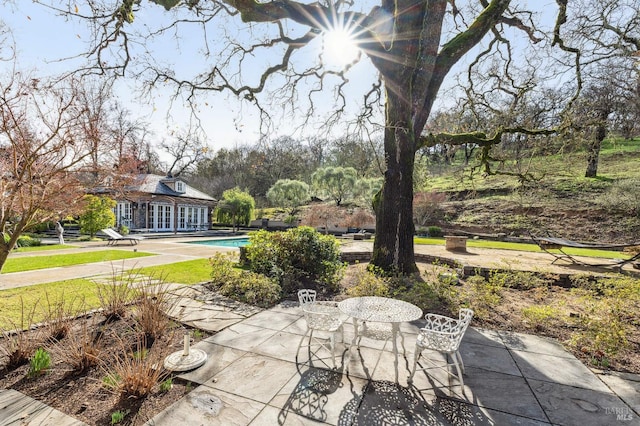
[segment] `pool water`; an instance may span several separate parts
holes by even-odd
[[[194,241],[188,242],[191,244],[197,244],[210,246],[227,247],[243,247],[249,244],[249,237],[242,237],[240,238],[216,239],[212,240]]]

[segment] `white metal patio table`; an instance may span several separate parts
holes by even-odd
[[[398,359],[397,336],[400,332],[400,323],[416,320],[422,317],[422,310],[418,307],[410,303],[396,299],[372,296],[350,298],[342,301],[338,305],[339,309],[348,316],[352,317],[355,330],[354,337],[349,352],[358,338],[358,320],[367,322],[390,323],[392,328],[392,342],[395,359],[394,363],[396,382],[398,382]]]

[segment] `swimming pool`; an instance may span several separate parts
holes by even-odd
[[[198,241],[190,241],[189,244],[197,244],[210,246],[227,247],[242,247],[246,246],[249,242],[249,237],[240,237],[238,238],[231,238],[217,239]]]

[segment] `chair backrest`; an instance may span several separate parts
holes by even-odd
[[[458,334],[456,337],[456,349],[460,344],[462,339],[472,319],[474,314],[473,310],[466,308],[461,308],[459,312],[459,319],[457,328],[458,330]]]
[[[473,317],[473,310],[464,308],[459,310],[459,316],[457,319],[435,314],[429,314],[425,315],[426,323],[425,327],[421,329],[421,333],[429,344],[427,346],[441,350],[454,351],[458,349],[462,339]]]
[[[122,238],[122,237],[118,232],[114,230],[109,228],[106,228],[101,231],[111,238]]]
[[[317,292],[315,290],[307,289],[302,289],[298,291],[298,299],[301,307],[302,306],[303,307],[308,304],[313,303],[316,301],[316,296]]]
[[[474,311],[470,309],[466,308],[461,308],[459,312],[459,322],[467,324],[463,327],[466,329],[470,323],[473,317],[474,313]]]

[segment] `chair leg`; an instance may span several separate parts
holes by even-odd
[[[456,355],[461,368],[462,374],[465,374],[465,368],[461,355],[459,351],[457,351],[453,354]]]
[[[305,346],[306,347],[310,347],[312,332],[313,334],[313,330],[308,330],[302,337],[300,340],[297,351],[298,355],[300,352],[301,347],[302,349],[302,344],[306,337],[309,332],[309,345]]]
[[[335,355],[336,343],[335,334],[333,331],[330,336],[330,341],[331,349],[332,361],[333,367],[335,370],[336,366]]]
[[[421,353],[420,349],[416,345],[414,356],[413,367],[412,367],[410,375],[408,379],[408,383],[411,383],[415,374],[418,360],[421,354]]]
[[[457,373],[461,388],[461,392],[464,393],[464,381],[463,376],[461,372],[460,366],[458,362],[457,357],[455,352],[453,352],[452,354],[451,352],[451,357],[455,366]]]

